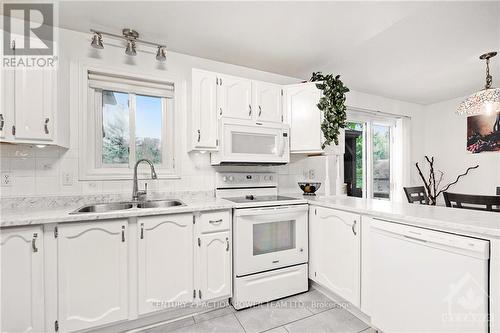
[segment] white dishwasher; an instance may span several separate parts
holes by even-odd
[[[374,219],[370,222],[369,245],[369,271],[368,290],[371,320],[373,325],[386,333],[425,332],[439,333],[444,332],[488,332],[488,296],[489,242],[484,240]]]

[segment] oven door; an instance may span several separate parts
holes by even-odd
[[[264,271],[308,262],[308,205],[291,205],[289,206],[281,206],[245,209],[235,209],[234,214],[234,262],[236,277]]]
[[[235,163],[253,163],[257,164],[262,163],[279,164],[288,163],[289,159],[288,128],[282,124],[258,123],[252,125],[240,123],[236,121],[222,121],[222,129],[221,146],[219,152],[212,154],[212,164]]]

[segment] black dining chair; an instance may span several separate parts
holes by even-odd
[[[500,196],[495,195],[491,196],[485,195],[473,195],[445,192],[443,193],[445,201],[447,207],[461,208],[470,209],[490,211],[496,212],[500,212],[499,208],[493,206],[500,206]]]
[[[413,187],[404,187],[404,191],[406,195],[407,199],[409,203],[415,203],[417,202],[421,204],[425,204],[427,205],[429,204],[429,200],[425,191],[425,190],[424,186],[417,186]]]

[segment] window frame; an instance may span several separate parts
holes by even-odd
[[[150,75],[131,73],[121,69],[96,67],[86,64],[72,64],[72,68],[77,66],[79,70],[79,77],[78,81],[80,87],[78,111],[80,123],[79,134],[79,180],[126,180],[133,179],[133,168],[136,162],[135,145],[135,101],[136,95],[162,97],[162,126],[161,141],[162,163],[154,166],[159,179],[179,179],[177,157],[179,151],[174,147],[179,147],[180,142],[175,135],[175,130],[181,127],[177,125],[178,117],[175,116],[178,112],[180,102],[175,100],[182,95],[175,90],[178,86],[176,80],[161,78]],[[129,161],[128,165],[114,164],[116,165],[102,164],[102,90],[110,90],[129,94],[129,131],[131,135],[129,145]],[[128,86],[119,82],[110,82],[109,86],[105,83],[99,88],[91,87],[88,76],[90,72],[97,72],[104,75],[119,76],[125,79],[150,80],[161,82],[173,87],[172,97],[158,96],[157,89],[148,90],[145,86],[135,90],[133,86]],[[139,178],[150,178],[149,167],[141,164],[138,169]],[[119,89],[124,86],[127,89]]]

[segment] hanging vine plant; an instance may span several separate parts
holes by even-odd
[[[331,74],[324,75],[320,72],[314,72],[310,80],[312,82],[322,81],[316,84],[317,88],[323,91],[323,96],[320,100],[317,106],[323,113],[324,118],[321,127],[325,140],[322,145],[322,149],[334,142],[337,146],[340,129],[345,127],[346,115],[347,108],[345,105],[346,96],[345,95],[349,90],[340,79],[340,75],[334,76]]]

